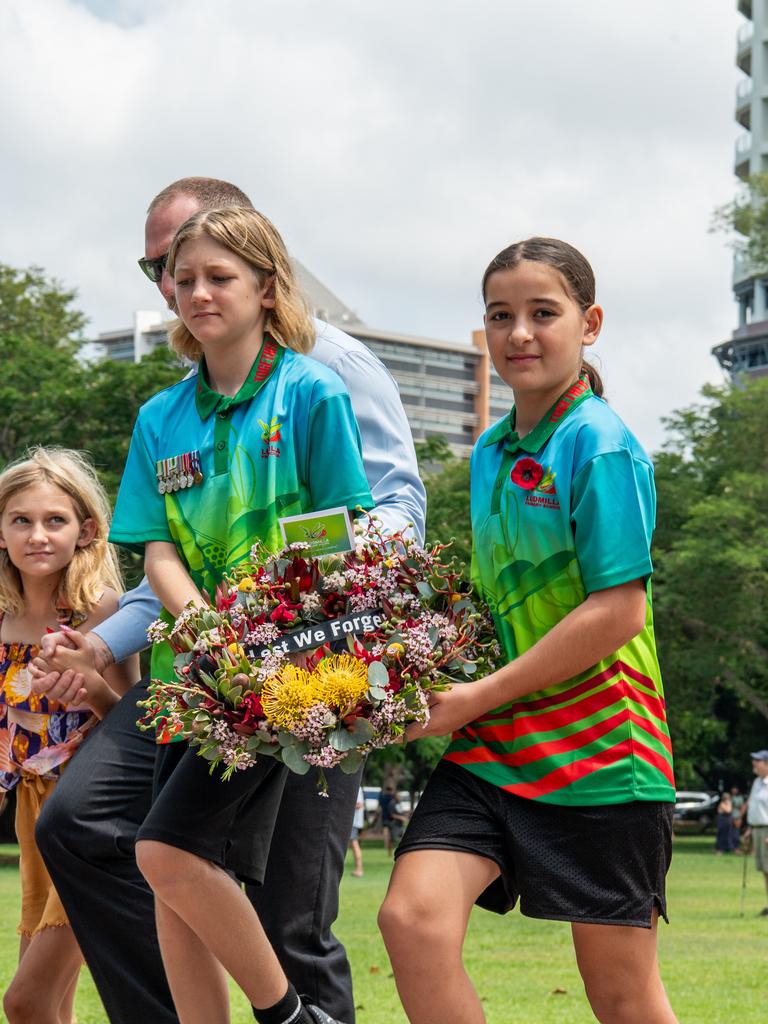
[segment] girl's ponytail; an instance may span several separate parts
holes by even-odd
[[[595,366],[585,360],[582,360],[581,369],[581,374],[586,374],[593,393],[598,397],[604,397],[604,387],[602,379],[598,371]]]

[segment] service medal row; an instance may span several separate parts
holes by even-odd
[[[168,459],[157,460],[156,465],[156,474],[158,482],[158,490],[160,494],[175,492],[201,483],[203,478],[200,453],[197,449]]]

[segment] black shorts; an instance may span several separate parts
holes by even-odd
[[[245,883],[262,884],[270,845],[288,769],[271,757],[260,757],[253,767],[235,772],[229,781],[221,781],[221,766],[210,773],[210,763],[190,748],[186,742],[159,745],[155,765],[153,804],[138,833],[137,840],[155,840],[189,852],[232,872]]]
[[[573,807],[549,804],[512,795],[451,762],[441,761],[431,776],[396,853],[397,858],[416,850],[435,849],[465,851],[495,861],[502,873],[477,899],[477,905],[501,914],[512,910],[519,897],[521,913],[529,917],[583,923],[651,927],[654,906],[667,921],[665,878],[671,858],[672,803],[634,801],[622,804]]]

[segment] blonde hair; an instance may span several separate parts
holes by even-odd
[[[12,496],[27,488],[42,483],[53,485],[69,496],[80,524],[91,519],[97,529],[89,545],[77,548],[61,579],[55,598],[55,606],[85,616],[97,605],[104,586],[109,586],[122,593],[123,585],[115,548],[107,541],[111,516],[109,501],[93,467],[81,453],[72,450],[41,446],[29,449],[27,456],[9,464],[0,474],[0,518]],[[23,587],[19,570],[11,563],[7,550],[0,550],[0,608],[13,614],[22,613],[24,606]]]
[[[239,256],[249,264],[261,288],[272,278],[273,282],[275,305],[268,313],[267,330],[283,346],[299,353],[308,353],[315,341],[315,328],[308,303],[297,283],[283,240],[274,225],[263,215],[252,208],[230,206],[220,209],[198,211],[179,228],[168,251],[167,272],[173,275],[180,247],[189,240],[207,236]],[[198,362],[203,354],[202,346],[180,319],[169,331],[169,345],[179,355]]]

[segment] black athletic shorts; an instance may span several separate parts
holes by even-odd
[[[529,917],[583,923],[651,927],[653,907],[667,920],[665,878],[671,858],[672,803],[634,801],[622,804],[572,807],[544,803],[510,794],[451,762],[441,760],[431,777],[396,852],[396,858],[417,850],[437,849],[467,852],[495,861],[502,874],[476,899],[479,907],[505,914],[520,900],[520,912]]]
[[[210,773],[210,763],[183,742],[158,745],[153,788],[153,804],[138,833],[137,840],[154,840],[190,852],[231,872],[245,883],[262,884],[271,841],[288,769],[273,758],[261,756],[253,767],[235,772],[229,781],[221,781],[221,766]]]

